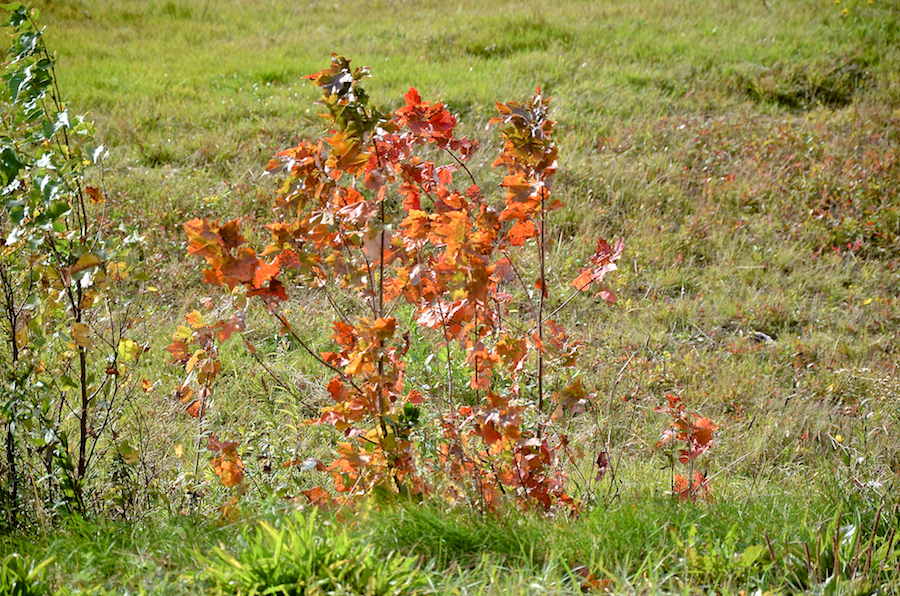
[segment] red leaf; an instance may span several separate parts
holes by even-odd
[[[713,433],[719,428],[711,419],[703,417],[698,419],[694,422],[692,436],[691,440],[698,445],[705,447],[709,446],[713,437]]]
[[[415,88],[411,87],[410,88],[406,95],[404,96],[407,106],[419,106],[422,102],[421,98]]]
[[[523,246],[526,240],[536,237],[538,232],[536,225],[532,220],[528,220],[524,221],[518,221],[510,230],[507,235],[507,239],[512,246]]]
[[[311,489],[301,490],[301,492],[309,501],[311,505],[318,507],[328,506],[334,503],[334,502],[329,492],[318,486]]]
[[[695,470],[692,477],[685,477],[679,474],[675,474],[673,486],[673,494],[677,496],[682,501],[688,500],[692,501],[699,500],[709,500],[711,492],[709,482],[705,475],[699,471]]]
[[[267,287],[247,291],[247,296],[260,296],[265,299],[270,298],[283,302],[288,300],[288,297],[281,282],[276,279],[270,279]]]
[[[597,459],[598,473],[597,471],[596,481],[601,481],[609,469],[609,461],[608,456],[606,451],[601,451]]]

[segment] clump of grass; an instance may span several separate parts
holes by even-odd
[[[49,592],[49,586],[45,580],[46,568],[54,559],[47,559],[38,564],[17,553],[12,553],[0,560],[0,594],[12,596],[43,596]]]
[[[363,594],[371,596],[381,596],[418,593],[424,584],[425,572],[420,569],[416,558],[393,554],[383,555],[372,546],[335,527],[334,523],[314,511],[309,514],[296,513],[281,520],[279,528],[262,521],[252,532],[242,532],[233,554],[221,546],[214,549],[212,557],[201,557],[205,563],[204,576],[217,594],[281,594],[285,595],[340,594]]]

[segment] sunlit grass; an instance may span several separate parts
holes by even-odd
[[[203,0],[40,1],[49,44],[57,53],[60,84],[73,113],[87,113],[112,151],[105,174],[113,219],[146,235],[146,262],[158,285],[145,314],[151,350],[140,373],[154,388],[125,408],[122,427],[143,455],[130,480],[143,496],[125,508],[103,490],[91,497],[103,514],[128,521],[62,529],[30,544],[12,539],[2,547],[21,550],[37,561],[53,555],[55,584],[172,593],[195,590],[191,549],[206,549],[234,534],[181,517],[185,512],[214,520],[228,495],[205,466],[193,477],[198,428],[170,394],[179,373],[161,348],[210,289],[200,284],[199,262],[186,256],[182,222],[198,216],[266,222],[276,182],[260,174],[273,152],[323,132],[312,91],[300,77],[325,67],[333,51],[373,70],[366,87],[376,104],[396,107],[410,86],[459,112],[464,130],[483,142],[474,173],[490,189],[496,137],[483,129],[498,100],[524,99],[538,86],[553,97],[561,161],[554,192],[567,206],[554,214],[550,277],[562,287],[590,252],[596,235],[625,238],[626,252],[611,283],[620,299],[612,308],[579,297],[561,317],[586,340],[582,368],[598,395],[595,409],[570,427],[572,442],[591,454],[607,449],[616,473],[596,482],[593,468],[570,477],[586,508],[579,519],[495,518],[467,511],[386,506],[350,513],[346,522],[378,548],[416,554],[437,571],[429,577],[436,594],[578,593],[570,569],[583,563],[619,593],[763,590],[785,585],[787,574],[772,564],[766,533],[777,555],[805,540],[803,530],[827,524],[841,506],[870,525],[882,501],[890,511],[900,471],[898,357],[900,257],[900,27],[894,3],[877,0],[735,2],[670,0],[522,2]],[[235,339],[222,351],[223,368],[207,429],[242,441],[250,486],[242,504],[247,518],[301,500],[300,490],[329,482],[329,474],[283,469],[282,462],[316,456],[326,461],[337,436],[304,425],[304,409]],[[716,444],[703,461],[716,501],[699,505],[673,503],[669,497],[671,470],[654,445],[667,421],[653,410],[671,391],[720,425]],[[326,372],[261,317],[251,317],[247,334],[271,370],[315,403],[325,403]],[[302,291],[287,305],[298,332],[320,350],[330,349],[331,315],[316,294]],[[425,334],[411,350],[408,378],[443,396],[447,373]],[[765,552],[746,569],[735,564],[734,556],[764,544]]]

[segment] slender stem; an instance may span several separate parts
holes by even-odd
[[[880,572],[883,572],[886,564],[891,554],[897,528],[897,524],[892,524],[892,528],[885,552],[885,555],[881,563]],[[895,505],[893,510],[892,519],[896,521],[898,509],[898,505]]]
[[[302,397],[292,390],[288,383],[280,377],[262,360],[258,354],[253,351],[247,350],[250,354],[263,369],[275,380],[277,384],[285,390],[303,406],[313,413],[317,412],[317,408],[305,401]]]
[[[454,159],[463,169],[467,174],[472,182],[473,186],[479,186],[478,185],[472,173],[463,161],[458,157],[450,150],[445,148],[444,151]]]
[[[59,88],[57,75],[55,69],[53,57],[49,51],[42,37],[39,37],[40,41],[41,51],[46,59],[51,63],[50,69],[52,82],[54,93],[51,93],[51,98],[57,112],[61,112],[65,109],[61,100],[62,95]],[[79,225],[82,243],[86,240],[88,231],[88,220],[84,198],[84,192],[80,181],[77,176],[73,177],[76,186],[75,190],[77,199],[76,211],[80,220]],[[64,126],[61,130],[65,147],[70,147],[70,141],[68,135],[68,127]],[[28,18],[35,30],[35,31],[41,31],[37,24],[29,14]]]
[[[451,350],[450,339],[447,327],[447,322],[442,307],[438,303],[438,309],[441,316],[442,324],[442,328],[444,333],[447,359],[447,367],[448,389],[447,399],[448,411],[452,406],[453,382],[452,375]]]
[[[385,249],[385,234],[384,230],[385,220],[385,202],[382,196],[379,212],[379,223],[381,228],[379,260],[378,307],[377,315],[380,319],[383,315]],[[384,368],[385,354],[382,348],[378,362],[378,379],[376,385],[377,397],[376,404],[378,420],[384,439],[388,435],[385,419],[386,406],[384,394]],[[388,457],[388,465],[392,472],[392,477],[399,492],[400,489],[399,479],[393,472],[393,464]],[[383,349],[383,341],[379,339],[379,344]]]
[[[474,315],[475,327],[474,331],[476,344],[480,341],[478,321],[478,308],[479,300],[474,300]],[[474,373],[475,393],[476,401],[478,398],[478,362],[477,349],[474,361]],[[473,349],[476,347],[473,343]]]
[[[343,379],[347,379],[354,388],[360,390],[359,386],[354,383],[351,379],[348,379],[343,371],[327,362],[317,353],[308,346],[305,341],[296,334],[293,329],[283,315],[276,310],[275,306],[271,304],[267,304],[267,311],[279,321],[290,336],[298,342],[305,351],[321,364],[335,372]]]
[[[197,445],[195,451],[195,458],[194,477],[198,477],[200,453],[202,447],[203,427],[203,422],[205,411],[205,403],[206,397],[210,391],[211,381],[207,380],[202,390],[201,390],[197,429],[198,433],[197,438]]]
[[[339,317],[345,324],[351,325],[349,318],[347,316],[339,306],[333,296],[328,292],[327,288],[323,287],[323,291],[328,301]]]
[[[806,557],[807,577],[812,580],[817,584],[819,583],[818,578],[818,572],[817,568],[814,576],[810,552],[808,542],[804,542],[804,548]]]
[[[11,420],[7,426],[6,447],[6,453],[8,465],[7,473],[9,485],[9,517],[14,526],[16,523],[16,515],[18,496],[18,480],[16,466],[15,439],[13,433],[13,422],[15,419],[16,413],[15,406],[10,414]]]
[[[530,297],[528,287],[511,257],[506,250],[502,250],[502,252],[509,261],[512,269],[516,277],[525,293],[525,295],[528,299],[532,312],[537,311],[534,304]]]
[[[18,498],[18,474],[16,468],[16,460],[15,439],[13,430],[18,408],[17,398],[13,397],[10,403],[9,421],[6,436],[7,475],[9,488],[9,501],[11,505],[9,509],[10,520],[14,526],[16,522],[16,505]],[[12,376],[18,381],[17,368],[18,358],[18,344],[16,335],[17,321],[17,312],[15,306],[14,290],[7,275],[6,265],[0,262],[0,282],[2,282],[4,297],[4,310],[8,321],[9,329],[8,340],[11,346],[12,366]]]
[[[874,542],[876,537],[883,508],[883,503],[881,503],[877,512],[870,540],[867,551],[867,556],[864,573],[864,577],[867,577],[871,569],[871,565],[874,548]]]
[[[764,529],[764,538],[774,565],[778,574],[784,577],[777,559],[775,553],[768,535],[767,530]],[[837,567],[837,552],[835,561],[836,559],[835,567]]]
[[[87,369],[86,348],[80,346],[78,350],[79,368],[79,379],[81,398],[81,410],[79,418],[79,452],[77,474],[78,481],[84,480],[87,460],[86,455],[86,449],[88,433],[88,421],[89,401],[87,377]]]
[[[380,236],[379,269],[378,304],[378,317],[383,317],[384,282],[385,256],[385,232],[384,228],[385,222],[385,202],[383,198],[380,203],[379,222],[381,227]]]
[[[539,278],[540,282],[539,297],[536,320],[538,338],[541,346],[538,352],[538,402],[537,407],[539,415],[543,413],[544,391],[543,383],[544,371],[543,344],[543,310],[546,292],[545,247],[545,211],[544,207],[546,191],[542,187],[540,192],[541,202],[539,240],[538,252],[539,256]],[[537,437],[541,438],[544,423],[540,423],[537,430]]]
[[[12,360],[14,366],[18,361],[18,343],[16,333],[18,314],[15,304],[14,288],[9,278],[5,264],[0,264],[0,283],[2,283],[4,296],[4,310],[9,326],[9,335],[8,340],[11,344]]]

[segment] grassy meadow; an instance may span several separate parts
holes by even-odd
[[[143,236],[142,258],[152,286],[145,285],[138,331],[151,345],[137,374],[148,386],[122,406],[116,430],[137,452],[126,466],[98,463],[92,471],[92,518],[37,519],[31,528],[0,536],[0,559],[17,552],[25,568],[53,558],[40,573],[46,594],[261,594],[236,587],[258,560],[281,552],[280,570],[306,569],[317,556],[332,578],[319,589],[285,593],[575,594],[587,591],[623,594],[886,594],[900,591],[900,371],[900,3],[895,0],[560,0],[556,2],[446,0],[45,0],[36,3],[70,112],[85,114],[111,152],[101,172],[111,221]],[[183,374],[164,349],[187,312],[226,300],[219,289],[201,284],[201,260],[188,255],[183,223],[197,216],[267,223],[278,182],[262,173],[272,154],[324,133],[314,89],[300,77],[327,67],[331,51],[372,69],[366,88],[375,105],[398,108],[410,86],[459,114],[462,129],[482,144],[470,167],[484,189],[498,192],[497,131],[485,129],[498,101],[525,100],[539,86],[552,100],[560,162],[553,193],[566,205],[552,214],[548,277],[563,286],[592,252],[597,235],[626,242],[619,270],[607,279],[619,300],[610,306],[581,295],[559,317],[584,339],[583,380],[598,396],[591,410],[568,430],[573,445],[589,454],[582,467],[568,470],[572,493],[585,504],[577,517],[510,510],[498,516],[434,499],[413,505],[380,495],[336,513],[294,513],[302,490],[331,483],[328,473],[281,467],[286,461],[331,455],[338,439],[328,429],[303,424],[326,399],[329,373],[260,314],[251,314],[245,335],[258,347],[254,358],[239,340],[226,343],[207,431],[239,440],[249,482],[236,515],[224,520],[220,508],[232,495],[204,465],[195,476],[196,426],[171,391]],[[669,420],[655,410],[671,392],[720,426],[712,450],[698,461],[713,490],[710,502],[680,502],[671,495],[672,467],[665,451],[653,449]],[[332,311],[320,294],[297,290],[286,307],[297,332],[319,351],[331,350]],[[445,364],[429,337],[415,337],[408,356],[408,381],[424,391],[443,392]],[[365,576],[343,577],[336,570],[347,561],[396,582],[379,593]],[[595,461],[601,451],[608,453],[611,470],[598,481]],[[315,541],[290,541],[311,521],[317,525]],[[273,373],[295,388],[289,393],[272,381]]]

